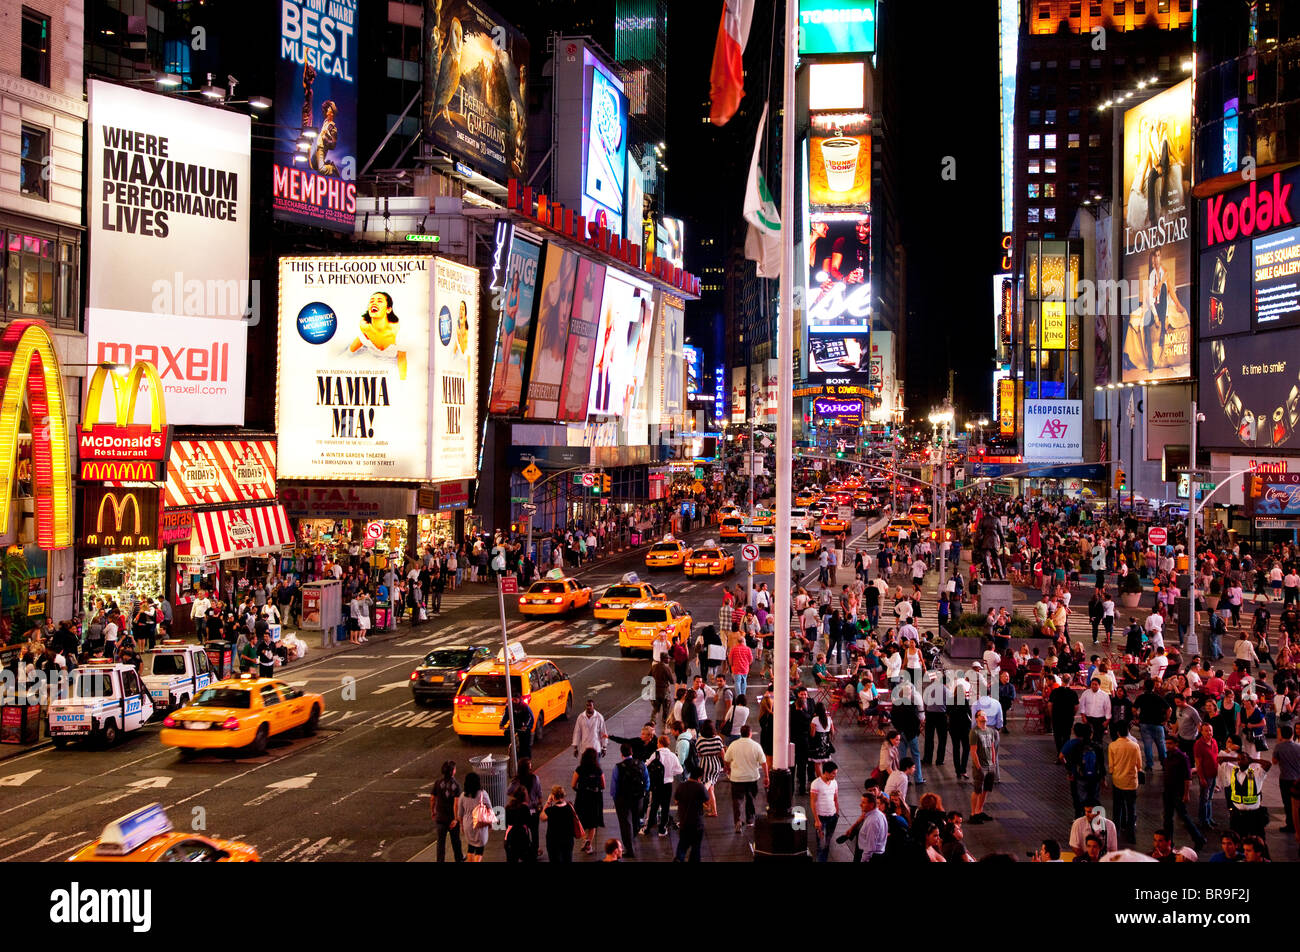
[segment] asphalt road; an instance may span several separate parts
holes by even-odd
[[[501,644],[498,605],[488,586],[469,586],[444,597],[444,612],[413,631],[405,625],[396,636],[286,668],[282,679],[325,696],[326,711],[315,737],[274,739],[264,757],[202,755],[187,763],[158,741],[158,722],[122,739],[113,749],[40,749],[0,762],[0,861],[59,861],[96,838],[107,823],[150,802],[161,801],[176,827],[249,842],[269,861],[408,860],[432,840],[427,794],[443,760],[456,759],[463,777],[470,756],[508,754],[504,742],[463,743],[452,731],[450,706],[417,707],[407,685],[411,669],[432,646],[455,643]],[[590,695],[607,715],[639,702],[648,663],[644,657],[621,658],[617,642],[617,623],[594,620],[588,609],[569,619],[525,618],[506,604],[510,640],[523,642],[530,654],[555,661],[573,684],[576,711]],[[639,553],[606,562],[576,576],[598,592],[630,570],[651,578],[691,613],[697,625],[714,622],[723,586],[745,581],[745,568],[735,544],[738,572],[724,580],[686,579],[679,570],[647,574]],[[532,753],[538,765],[565,751],[570,735],[568,726],[558,723]],[[697,545],[713,532],[694,531],[685,538]],[[850,541],[865,533],[865,521],[855,520]]]

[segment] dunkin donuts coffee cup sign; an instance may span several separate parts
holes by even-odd
[[[837,211],[862,210],[870,206],[871,158],[870,117],[864,113],[826,113],[811,117],[808,159],[809,203],[812,211]]]

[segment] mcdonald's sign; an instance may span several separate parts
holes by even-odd
[[[169,430],[166,420],[164,391],[156,368],[151,362],[137,361],[125,377],[105,365],[97,367],[90,378],[78,441],[78,447],[82,479],[98,481],[159,480],[169,452]],[[135,424],[136,406],[142,385],[146,381],[149,387],[150,419],[148,424]],[[100,421],[105,383],[112,387],[116,419],[110,425]],[[107,463],[132,464],[125,467],[94,465]],[[111,475],[128,469],[133,475]]]
[[[118,551],[143,550],[160,548],[159,533],[159,490],[146,488],[134,489],[118,489],[102,487],[83,488],[81,513],[82,527],[80,542],[85,546]]]
[[[67,410],[59,362],[48,327],[39,320],[23,319],[8,323],[0,334],[0,534],[8,532],[12,513],[20,426],[25,402],[32,425],[32,455],[37,544],[45,550],[72,546],[72,491]]]

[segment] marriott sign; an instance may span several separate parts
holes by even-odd
[[[1294,224],[1290,203],[1293,186],[1300,181],[1300,168],[1276,173],[1264,179],[1205,200],[1206,219],[1203,234],[1205,247],[1210,247],[1239,238],[1257,235],[1285,225]]]

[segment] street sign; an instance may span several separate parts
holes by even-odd
[[[511,575],[504,575],[500,579],[501,590],[502,594],[518,594],[518,581],[516,577]]]
[[[1152,546],[1163,546],[1167,544],[1168,533],[1166,528],[1157,526],[1153,526],[1148,529],[1147,543]]]
[[[702,481],[696,480],[692,486],[692,491],[697,494],[705,492],[705,487]]]
[[[522,470],[522,474],[525,479],[531,483],[535,482],[543,473],[535,464],[530,462],[529,465]]]
[[[742,533],[751,534],[760,534],[766,531],[767,527],[748,524],[743,524],[738,528]]]
[[[747,562],[751,563],[755,561],[759,558],[759,550],[758,546],[751,543],[748,543],[742,546],[741,551],[742,558]]]
[[[712,475],[712,481],[716,483],[721,483],[723,480],[723,474],[720,472],[714,472]]]
[[[583,487],[590,488],[596,485],[596,473],[585,472],[581,474],[581,483]]]

